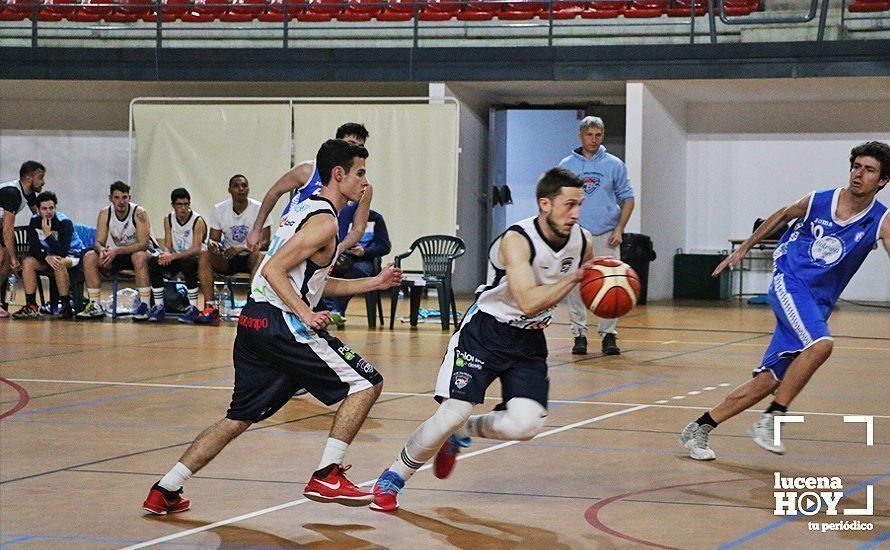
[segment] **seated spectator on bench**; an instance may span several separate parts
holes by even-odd
[[[73,318],[73,313],[70,295],[70,283],[69,270],[77,266],[80,260],[80,254],[83,247],[81,240],[75,231],[73,222],[65,215],[56,211],[57,197],[53,192],[45,191],[36,196],[38,211],[30,221],[28,232],[28,253],[22,263],[22,275],[26,296],[26,305],[12,315],[16,319],[26,319],[39,318],[41,314],[36,302],[36,296],[38,272],[52,271],[60,294],[61,310],[60,317],[66,319]]]
[[[220,316],[214,296],[214,272],[223,275],[246,273],[252,278],[264,255],[261,250],[268,246],[271,230],[271,219],[266,222],[261,233],[261,242],[258,250],[252,253],[246,244],[246,238],[258,215],[261,203],[249,197],[249,182],[245,176],[238,174],[229,179],[228,190],[231,198],[217,204],[209,217],[210,235],[206,249],[200,253],[199,268],[200,285],[205,298],[205,307],[193,321],[197,324],[219,325]]]
[[[203,218],[190,208],[190,194],[185,188],[177,188],[172,191],[170,200],[174,210],[164,219],[164,242],[160,254],[149,259],[149,268],[154,305],[148,313],[147,322],[160,322],[165,320],[166,314],[164,303],[164,278],[172,279],[180,272],[184,277],[190,306],[180,317],[180,322],[191,323],[200,314],[197,305],[199,287],[198,272],[198,259],[207,235],[207,226]]]
[[[149,218],[143,207],[131,201],[130,187],[122,181],[115,181],[110,187],[109,200],[112,204],[101,209],[98,216],[96,234],[93,249],[84,254],[83,263],[88,302],[84,310],[77,314],[78,319],[103,319],[106,313],[100,302],[100,293],[102,278],[112,278],[114,273],[124,270],[134,270],[140,299],[140,303],[132,313],[134,319],[145,320],[148,314],[151,295],[148,262],[151,252],[157,249],[158,245],[152,235]]]
[[[364,233],[357,244],[339,256],[331,275],[338,278],[353,279],[368,277],[375,275],[375,262],[381,257],[390,253],[391,244],[387,229],[382,215],[370,209],[367,225]],[[322,299],[323,308],[331,312],[332,321],[339,326],[345,324],[346,319],[345,314],[351,296],[327,297]]]

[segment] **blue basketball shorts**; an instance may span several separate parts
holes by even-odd
[[[768,370],[778,382],[782,380],[788,367],[800,353],[820,340],[832,340],[827,323],[831,310],[830,306],[818,303],[809,288],[799,280],[776,272],[769,290],[768,298],[777,320],[776,327],[771,341],[764,355],[761,365],[753,371],[755,375]]]

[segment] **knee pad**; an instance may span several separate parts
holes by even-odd
[[[537,402],[526,398],[514,398],[507,402],[507,409],[502,421],[503,429],[509,433],[511,439],[526,441],[531,439],[543,430],[547,414],[546,409]]]
[[[454,399],[446,399],[439,407],[433,417],[440,428],[448,431],[449,434],[453,433],[462,427],[468,420],[472,412],[473,404],[471,403]]]

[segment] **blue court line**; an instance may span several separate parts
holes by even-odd
[[[890,531],[888,531],[871,540],[858,547],[857,550],[871,550],[877,548],[878,543],[888,539],[890,539]]]
[[[654,383],[672,377],[672,375],[663,375],[638,381],[621,384],[595,392],[570,399],[566,401],[579,401],[614,392],[625,388],[632,387]],[[556,404],[551,404],[549,408],[555,408],[566,404],[568,403],[560,403]]]
[[[160,388],[146,391],[103,398],[87,401],[45,408],[19,411],[16,415],[21,415],[19,416],[38,414],[83,407],[98,404],[112,402],[125,399],[174,391],[181,391],[189,388]],[[197,385],[205,385],[223,381],[230,380],[230,375],[216,379],[197,383]],[[95,389],[107,389],[107,387],[98,387]]]
[[[798,515],[786,516],[763,527],[755,531],[719,547],[717,550],[726,550],[741,545],[741,544],[759,536],[798,518],[803,517],[799,513]],[[871,484],[874,484],[890,475],[890,470],[886,473],[868,480],[844,492],[845,497],[860,490]]]

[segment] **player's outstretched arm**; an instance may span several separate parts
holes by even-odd
[[[394,266],[394,263],[391,262],[383,266],[380,273],[372,277],[361,278],[357,279],[328,278],[324,291],[324,296],[351,296],[357,294],[378,290],[385,290],[397,286],[401,284],[403,274],[401,269]]]
[[[801,218],[806,215],[810,200],[810,193],[799,201],[789,206],[779,209],[767,218],[752,235],[747,238],[734,253],[730,255],[717,266],[711,276],[716,278],[723,270],[740,262],[751,248],[760,242],[766,237],[793,219]]]
[[[567,275],[555,283],[547,285],[538,285],[531,266],[531,250],[527,238],[513,231],[508,231],[502,238],[499,250],[499,259],[505,267],[508,286],[509,291],[524,314],[528,316],[533,316],[554,306],[562,300],[582,278],[584,270],[580,269]]]
[[[314,312],[298,295],[291,284],[288,272],[318,253],[325,253],[329,256],[334,254],[334,245],[338,231],[336,217],[323,215],[310,217],[300,230],[269,258],[263,267],[262,274],[280,300],[307,325],[314,329],[323,328],[330,319],[329,311]]]
[[[257,251],[261,242],[261,235],[263,227],[269,215],[277,202],[282,195],[296,190],[306,185],[312,177],[314,170],[314,161],[305,161],[298,164],[281,176],[266,193],[263,199],[256,219],[253,226],[248,235],[246,242],[251,251]]]

